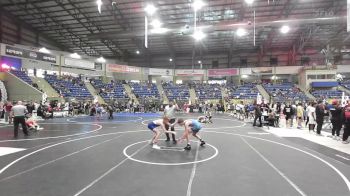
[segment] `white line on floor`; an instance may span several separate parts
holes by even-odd
[[[343,180],[346,185],[350,193],[350,182],[347,177],[334,166],[325,160],[309,152],[303,150],[296,147],[291,146],[286,144],[281,143],[270,140],[264,139],[262,138],[245,135],[233,133],[226,132],[212,131],[204,131],[202,132],[212,133],[216,133],[232,135],[244,137],[250,138],[254,139],[268,142],[283,146],[301,152],[317,159],[325,164],[335,171]]]
[[[296,190],[299,194],[303,196],[307,196],[295,183],[291,180],[281,171],[274,165],[263,155],[255,148],[249,143],[248,142],[247,140],[242,137],[240,137],[246,144],[262,158],[267,164],[271,167],[281,176]]]
[[[74,136],[85,135],[91,133],[97,132],[102,129],[102,125],[96,124],[92,124],[86,123],[86,124],[98,126],[98,128],[91,131],[80,133],[68,135],[57,136],[51,137],[41,137],[37,138],[23,139],[7,140],[0,140],[0,143],[9,142],[13,142],[30,141],[40,140],[53,139],[62,138]]]
[[[350,161],[350,159],[337,154],[336,155],[336,156],[346,160]]]
[[[164,151],[174,151],[181,152],[185,150],[183,149],[178,149],[166,148],[162,148],[157,150]]]
[[[60,157],[58,158],[45,163],[41,164],[29,169],[23,171],[11,176],[9,176],[0,180],[0,182],[6,181],[7,180],[18,176],[29,172],[42,167],[58,161],[60,160],[74,155],[92,148],[108,142],[118,138],[122,136],[122,134],[118,136],[111,139],[106,140],[95,144],[82,149],[68,154]]]
[[[25,148],[20,148],[4,147],[0,147],[0,156],[2,156],[18,152],[26,150]]]
[[[144,130],[140,130],[138,131],[128,131],[124,132],[110,133],[97,135],[85,137],[73,139],[72,140],[68,140],[61,142],[48,146],[44,147],[32,152],[25,155],[13,161],[4,167],[0,170],[0,174],[1,174],[5,171],[10,167],[16,163],[32,155],[47,149],[64,144],[76,141],[78,141],[93,138],[105,136],[111,135],[122,134],[128,133],[143,132],[147,132]]]
[[[271,133],[261,132],[248,132],[248,134],[253,135],[268,135]]]
[[[199,151],[199,143],[197,143],[196,154],[195,153],[195,158],[192,170],[188,185],[187,192],[186,196],[191,196],[191,194],[192,186],[196,171],[197,166],[197,162]]]
[[[126,158],[124,159],[116,165],[115,166],[111,168],[103,174],[88,185],[75,194],[74,195],[74,196],[78,196],[80,195],[88,189],[98,182],[103,178],[109,174],[118,167],[128,160],[128,158]],[[135,155],[147,146],[150,144],[146,144],[132,154],[131,156],[134,156]]]

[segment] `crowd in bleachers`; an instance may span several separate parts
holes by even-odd
[[[189,91],[189,87],[185,84],[175,84],[172,82],[163,82],[162,85],[166,95],[167,96],[169,100],[188,100],[190,97]]]
[[[194,84],[193,87],[194,88],[198,99],[201,100],[222,99],[222,96],[221,85],[217,84]]]
[[[308,100],[308,97],[297,87],[290,83],[273,84],[267,83],[268,84],[263,84],[263,86],[265,89],[274,100],[275,101],[282,102],[296,100],[304,101]]]
[[[14,75],[22,80],[27,83],[31,85],[33,84],[32,80],[30,78],[27,74],[26,72],[18,70],[11,70],[10,72]]]
[[[346,81],[342,81],[341,84],[341,85],[350,90],[350,80],[344,80]]]
[[[235,87],[237,88],[230,87],[232,90],[228,95],[229,98],[232,99],[256,99],[258,92],[258,91],[255,84],[249,83]]]
[[[62,96],[66,98],[75,98],[80,100],[85,99],[91,99],[93,98],[89,91],[87,89],[85,85],[83,80],[80,78],[67,75],[63,75],[59,79],[57,75],[49,75],[45,74],[45,80]]]
[[[157,87],[156,84],[150,83],[139,83],[129,82],[130,88],[131,86],[132,91],[136,96],[138,98],[142,99],[151,97],[152,98],[157,99],[155,98],[160,98],[160,95]]]
[[[126,93],[123,85],[121,81],[117,81],[111,80],[111,82],[106,84],[102,80],[98,79],[90,79],[90,82],[94,87],[98,93],[104,100],[108,101],[114,99],[127,99],[128,97],[127,93]]]
[[[341,97],[343,92],[339,90],[313,90],[312,93],[313,96],[318,99],[328,99],[339,98]]]

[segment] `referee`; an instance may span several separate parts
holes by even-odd
[[[169,105],[166,106],[164,110],[164,115],[170,119],[169,123],[174,124],[176,120],[175,111],[179,109],[177,104],[174,105],[171,101],[169,104]],[[175,138],[175,134],[172,134],[173,143],[176,144],[177,142]],[[166,133],[166,137],[167,137],[166,141],[170,141],[170,138],[169,133]],[[165,125],[166,130],[169,131],[169,125]],[[171,126],[171,131],[175,131],[175,130],[174,126]]]
[[[18,129],[20,123],[22,126],[23,132],[25,136],[29,136],[27,129],[27,127],[25,123],[25,116],[28,112],[26,107],[23,105],[21,101],[18,101],[16,105],[12,107],[11,112],[14,119],[13,121],[14,125],[14,137],[17,138],[18,136]]]

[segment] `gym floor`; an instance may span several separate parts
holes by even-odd
[[[13,126],[0,126],[0,149],[10,149],[11,153],[0,155],[0,185],[1,195],[12,196],[79,196],[109,196],[113,195],[128,196],[233,196],[295,196],[299,195],[336,196],[350,196],[350,161],[336,159],[328,154],[335,152],[328,150],[326,146],[312,148],[313,144],[306,141],[301,142],[283,138],[265,132],[260,128],[254,128],[251,124],[238,121],[227,115],[214,115],[214,124],[206,124],[200,132],[207,145],[201,148],[196,140],[192,140],[192,151],[183,151],[184,143],[175,145],[170,142],[165,142],[163,134],[159,145],[164,147],[160,150],[152,149],[149,143],[152,134],[145,124],[159,117],[154,114],[141,115],[117,114],[114,120],[103,119],[99,120],[91,117],[63,118],[39,122],[45,129],[25,139],[20,131],[21,138],[13,140]],[[197,116],[189,114],[181,114],[185,118],[196,118]],[[179,137],[183,132],[183,127],[176,127]]]

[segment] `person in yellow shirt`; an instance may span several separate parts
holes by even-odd
[[[302,128],[303,117],[304,113],[304,109],[302,105],[302,103],[299,103],[297,107],[297,118],[298,124],[297,128],[300,129]]]

